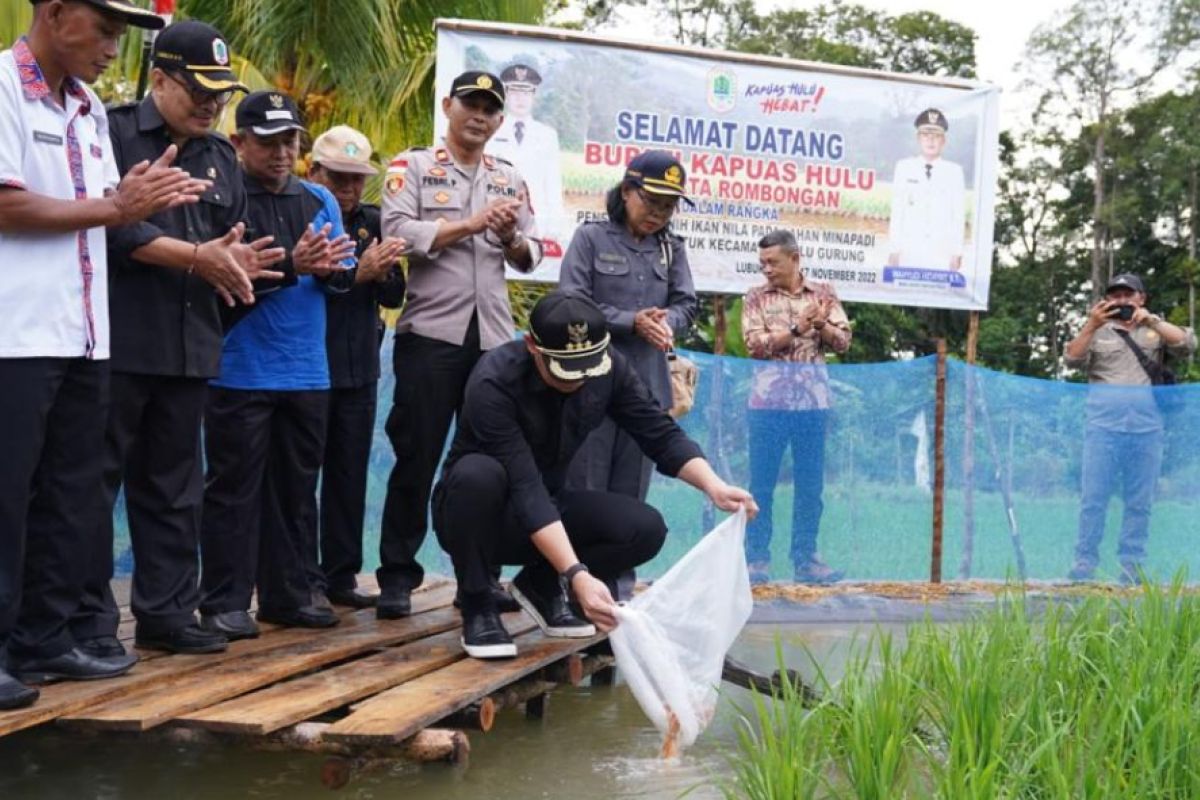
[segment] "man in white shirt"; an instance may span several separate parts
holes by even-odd
[[[960,165],[941,158],[947,140],[948,122],[941,110],[930,108],[922,112],[915,120],[920,155],[897,161],[892,187],[892,202],[888,237],[890,266],[896,266],[958,271],[962,268],[965,234],[965,192],[963,171]]]
[[[508,66],[500,75],[506,91],[505,119],[488,145],[488,151],[513,163],[525,179],[530,193],[530,201],[544,241],[549,240],[558,246],[546,246],[545,255],[562,256],[561,243],[563,233],[570,225],[563,207],[559,136],[555,128],[533,118],[532,113],[542,76],[533,67],[519,63]]]
[[[20,682],[114,677],[130,669],[137,657],[98,658],[78,649],[66,626],[79,601],[83,576],[79,556],[95,529],[102,498],[103,443],[108,393],[109,339],[105,226],[137,221],[163,208],[195,201],[204,184],[173,168],[174,146],[158,162],[139,164],[119,186],[103,105],[88,87],[118,55],[118,45],[127,25],[162,27],[157,15],[119,0],[35,0],[35,18],[28,35],[0,54],[0,225],[0,390],[0,440],[6,447],[0,463],[0,710],[34,703],[39,693]]]

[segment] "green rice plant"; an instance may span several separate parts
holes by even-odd
[[[958,800],[978,798],[1200,798],[1200,601],[1178,578],[1168,587],[1148,586],[1140,596],[1119,599],[1094,597],[1068,603],[1012,593],[964,624],[940,625],[928,620],[909,629],[902,645],[880,631],[855,644],[842,675],[833,681],[821,675],[819,703],[807,710],[795,693],[753,698],[753,714],[742,714],[738,750],[726,796],[755,798],[842,797],[867,798],[937,797]]]

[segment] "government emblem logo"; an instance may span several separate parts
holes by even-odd
[[[737,91],[737,78],[735,73],[727,67],[717,65],[707,73],[707,102],[710,108],[718,113],[726,113],[734,109],[736,105]]]
[[[588,325],[586,321],[575,323],[568,323],[567,330],[569,343],[567,350],[576,350],[585,349],[589,346],[588,337]]]
[[[212,50],[215,63],[222,66],[228,65],[229,61],[229,55],[228,48],[224,40],[218,38],[213,40],[212,45]]]
[[[283,97],[278,94],[271,94],[269,97],[269,102],[274,108],[279,109],[283,107],[284,103]]]

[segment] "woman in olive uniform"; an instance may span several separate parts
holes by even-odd
[[[664,408],[671,407],[671,388],[667,355],[676,337],[684,334],[695,319],[698,305],[683,238],[670,232],[669,223],[681,199],[691,204],[685,195],[685,171],[676,159],[664,151],[645,151],[630,162],[622,182],[609,191],[607,198],[608,221],[589,222],[578,228],[561,264],[560,289],[588,296],[604,311],[612,337],[612,345],[627,358],[655,400]],[[567,481],[569,488],[616,492],[645,501],[652,467],[633,440],[609,420],[591,434],[571,464]]]

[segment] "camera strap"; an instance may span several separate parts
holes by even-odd
[[[1152,385],[1159,385],[1163,383],[1162,367],[1159,363],[1149,358],[1128,332],[1123,329],[1114,326],[1114,330],[1134,353],[1140,365],[1150,379]]]

